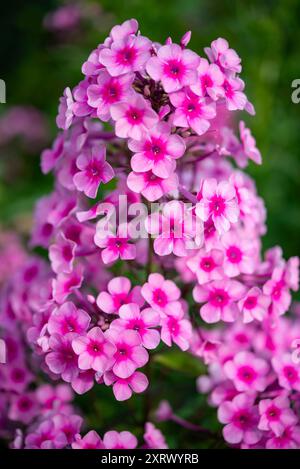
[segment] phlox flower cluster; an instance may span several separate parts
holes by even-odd
[[[299,319],[294,322],[282,317],[289,309],[292,299],[291,292],[298,289],[298,258],[285,260],[278,246],[262,254],[261,238],[266,231],[264,205],[251,178],[242,171],[250,161],[261,164],[261,156],[253,136],[242,120],[238,125],[239,137],[235,133],[234,111],[246,111],[253,116],[254,110],[244,91],[241,60],[225,39],[219,38],[201,56],[188,48],[191,33],[186,33],[177,45],[169,37],[163,45],[153,41],[139,33],[137,20],[132,19],[112,28],[109,36],[89,56],[82,67],[83,79],[72,89],[66,88],[60,100],[57,124],[60,130],[51,148],[42,151],[41,171],[55,175],[55,190],[37,202],[30,246],[46,249],[50,263],[33,256],[16,274],[3,295],[3,321],[19,324],[27,345],[33,350],[36,363],[50,379],[60,380],[68,391],[83,394],[97,386],[108,386],[118,402],[128,400],[133,394],[147,392],[151,385],[147,371],[153,355],[174,346],[208,364],[208,376],[199,377],[198,390],[210,393],[209,402],[217,407],[225,442],[242,447],[300,447],[297,394],[300,390],[300,370],[289,355],[291,343],[300,333]],[[108,431],[102,438],[94,431],[81,433],[81,419],[72,408],[58,414],[56,409],[28,430],[23,444],[18,434],[18,447],[135,448],[138,444],[136,437],[128,431]],[[132,213],[121,207],[120,197],[125,195],[131,207],[143,202],[148,209],[152,202],[160,202],[159,211],[141,214],[139,220],[147,234],[146,238],[136,237],[127,229],[133,222]],[[164,437],[147,419],[143,446],[150,448],[166,448]],[[9,417],[29,425],[40,412],[37,408],[23,418],[13,401]],[[32,372],[22,367],[26,384],[15,391],[25,396]],[[103,224],[110,206],[116,209],[115,224]],[[205,328],[205,324],[218,324],[216,329]],[[37,399],[29,392],[35,409]]]

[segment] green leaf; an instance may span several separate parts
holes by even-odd
[[[179,350],[174,350],[170,351],[165,351],[154,356],[152,361],[157,364],[161,365],[172,370],[175,370],[188,375],[197,377],[198,376],[206,373],[206,367],[201,360],[186,352],[183,352]]]

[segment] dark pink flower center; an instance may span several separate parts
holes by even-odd
[[[29,399],[26,397],[22,397],[18,402],[18,409],[22,412],[27,412],[32,408],[33,404],[33,402]]]
[[[248,384],[252,383],[257,377],[257,374],[255,370],[250,366],[245,365],[240,367],[237,374],[239,379],[244,382]]]
[[[91,341],[88,346],[88,351],[90,355],[95,356],[101,355],[103,352],[103,347],[101,342],[95,341]]]
[[[298,379],[298,374],[294,367],[290,366],[285,366],[283,370],[283,373],[285,377],[291,384],[295,383]]]
[[[278,420],[280,416],[281,412],[280,409],[274,406],[273,406],[269,408],[267,412],[267,417],[268,415],[269,420]]]
[[[145,113],[143,109],[134,108],[130,108],[126,113],[126,117],[128,121],[131,125],[135,125],[140,124],[143,120],[144,113]]]
[[[137,55],[137,49],[133,47],[127,46],[117,52],[116,56],[116,60],[119,65],[132,65],[136,59]]]
[[[72,260],[73,256],[71,247],[68,245],[64,245],[62,251],[62,255],[64,259],[64,260],[68,262]]]
[[[153,302],[160,306],[160,307],[164,307],[168,302],[167,296],[164,291],[159,288],[157,288],[153,293]]]
[[[129,358],[131,355],[131,349],[128,345],[124,343],[121,343],[117,345],[116,359],[121,360]]]
[[[244,430],[249,428],[250,426],[251,428],[252,421],[252,417],[250,413],[246,410],[239,410],[234,416],[233,420],[234,422],[239,428]]]
[[[177,59],[172,59],[167,62],[164,66],[164,72],[169,78],[178,79],[180,80],[183,76],[185,72],[185,67],[181,61]]]
[[[242,253],[240,249],[236,246],[231,246],[227,249],[226,254],[228,259],[231,263],[235,264],[239,263],[242,259]]]
[[[225,93],[226,97],[230,99],[233,97],[234,93],[233,89],[229,82],[226,79],[223,84],[223,86]]]
[[[211,78],[207,73],[200,78],[201,82],[201,85],[204,95],[206,91],[206,88],[209,88],[213,86],[213,82]]]
[[[220,289],[216,289],[210,293],[210,297],[209,300],[212,305],[218,307],[222,307],[226,306],[229,302],[229,298],[230,300],[228,293],[224,290]]]
[[[200,268],[206,272],[211,272],[216,266],[216,265],[212,257],[204,257],[203,259],[202,257],[200,264]]]
[[[219,216],[223,214],[225,210],[226,207],[224,198],[220,196],[216,195],[214,195],[210,200],[209,206],[210,212],[212,212],[214,216]]]
[[[168,321],[168,327],[171,334],[175,336],[178,335],[179,331],[179,326],[178,322],[175,318],[171,317],[170,317]]]
[[[258,298],[255,296],[250,296],[245,300],[244,304],[244,308],[249,309],[249,310],[254,309],[257,305]]]
[[[25,374],[24,370],[20,369],[14,369],[11,375],[11,380],[15,382],[16,383],[21,383],[23,382],[25,378]]]
[[[122,94],[122,90],[120,85],[112,80],[111,82],[105,84],[102,90],[101,91],[102,98],[104,102],[110,104],[115,103],[115,102],[120,100]]]

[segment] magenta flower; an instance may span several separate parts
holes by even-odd
[[[179,302],[173,305],[171,314],[162,317],[161,324],[161,338],[164,343],[170,347],[173,341],[181,350],[185,351],[189,349],[190,345],[190,341],[192,337],[192,328],[191,324],[188,320],[184,318],[184,312]]]
[[[274,436],[268,439],[266,443],[266,449],[299,449],[300,441],[300,427],[292,425],[285,428],[283,433],[279,436]]]
[[[103,443],[100,437],[96,432],[92,430],[87,433],[83,438],[79,434],[75,435],[75,440],[72,444],[72,449],[74,449],[79,450],[77,449],[92,450],[103,449],[104,447]]]
[[[239,209],[236,196],[236,191],[232,185],[225,181],[219,183],[214,179],[208,179],[204,181],[202,188],[202,197],[200,201],[196,206],[196,213],[202,221],[206,221],[211,217],[214,224],[218,232],[221,234],[229,230],[232,223],[236,223],[238,221],[239,213]]]
[[[82,425],[83,421],[82,417],[75,415],[68,415],[58,414],[53,417],[55,427],[55,431],[59,434],[63,434],[66,439],[66,444],[70,445],[74,442],[76,434],[79,434],[81,425]]]
[[[233,359],[226,362],[224,366],[224,370],[227,377],[233,381],[235,386],[238,391],[242,392],[254,390],[259,391],[264,391],[268,384],[267,375],[270,369],[269,365],[265,360],[258,358],[253,354],[245,351],[241,351],[235,355]]]
[[[104,447],[107,449],[132,449],[136,448],[138,442],[137,441],[136,437],[131,433],[127,431],[118,432],[114,431],[109,431],[104,434],[103,441]]]
[[[224,96],[228,110],[232,111],[235,110],[242,110],[246,108],[248,102],[246,95],[242,91],[244,88],[244,83],[241,79],[237,78],[230,78],[228,77],[224,79],[223,85],[224,92]]]
[[[143,306],[144,300],[141,294],[141,286],[136,286],[131,289],[131,283],[129,279],[125,277],[117,277],[108,282],[107,288],[108,292],[100,292],[97,298],[97,304],[99,308],[103,311],[108,314],[119,314],[119,310],[121,306],[130,303],[135,303],[139,306]]]
[[[66,238],[64,234],[60,233],[56,239],[56,243],[51,245],[49,248],[49,257],[53,271],[58,274],[61,273],[71,273],[73,266],[75,256],[76,244],[71,240]]]
[[[291,303],[291,294],[286,284],[284,277],[284,273],[283,268],[279,267],[275,268],[272,274],[272,278],[265,283],[263,287],[263,293],[271,298],[271,311],[275,316],[279,316],[285,313],[288,309]]]
[[[173,253],[177,256],[183,257],[187,256],[188,250],[196,248],[196,243],[194,239],[196,235],[196,228],[191,211],[188,212],[183,202],[174,200],[163,205],[162,213],[157,212],[148,216],[145,223],[148,233],[155,237],[154,244],[154,251],[160,256],[165,256]],[[201,225],[201,232],[202,230],[202,223]]]
[[[110,110],[112,118],[116,121],[115,128],[116,135],[121,138],[131,138],[137,140],[141,140],[148,129],[151,129],[158,121],[158,116],[152,109],[148,101],[147,101],[136,93],[132,98],[129,103],[122,101],[111,106]]]
[[[66,302],[54,310],[49,318],[47,327],[49,334],[59,334],[63,336],[69,332],[80,334],[84,333],[88,329],[90,322],[91,318],[86,312],[81,309],[77,309],[75,305],[71,302]]]
[[[221,239],[222,244],[224,248],[224,258],[223,267],[225,274],[229,277],[237,277],[240,273],[249,274],[253,273],[258,261],[258,257],[257,248],[251,239],[247,239],[243,231],[231,231],[224,234]]]
[[[225,279],[223,280],[213,281],[203,286],[198,285],[194,286],[193,295],[196,302],[207,303],[200,308],[200,315],[205,322],[210,323],[214,323],[222,320],[226,322],[233,322],[239,317],[239,310],[236,302],[242,298],[246,290],[243,284],[229,279]]]
[[[101,182],[105,184],[111,180],[114,176],[114,171],[110,165],[110,164],[105,161],[106,156],[105,147],[98,147],[100,148],[93,147],[91,150],[81,153],[76,160],[76,164],[80,172],[76,173],[73,179],[75,185],[78,190],[84,192],[88,197],[95,198],[97,194],[98,189]]]
[[[63,336],[56,333],[50,336],[49,340],[49,344],[50,352],[45,356],[45,361],[51,372],[61,376],[64,381],[69,382],[76,378],[79,372],[78,367],[78,361],[77,356],[74,352],[72,346],[72,341],[77,335],[74,333],[69,333]]]
[[[112,385],[115,398],[119,401],[123,401],[127,400],[131,397],[133,393],[140,393],[144,392],[147,388],[149,384],[147,377],[143,373],[136,371],[131,375],[127,378],[120,378],[111,371],[109,371],[104,374],[104,382],[107,386]]]
[[[293,362],[290,354],[287,353],[282,356],[272,358],[272,365],[278,377],[278,380],[281,387],[288,390],[293,390],[300,391],[300,374],[299,365]]]
[[[171,315],[173,311],[177,306],[181,294],[179,289],[174,282],[170,280],[166,280],[162,275],[157,273],[149,274],[148,281],[142,287],[141,293],[144,298],[150,305],[154,310],[164,314],[169,314]]]
[[[147,133],[140,141],[132,140],[129,141],[128,145],[131,151],[135,153],[131,160],[131,166],[133,170],[138,173],[142,172],[143,173],[151,170],[153,174],[161,178],[168,178],[174,171],[176,167],[175,160],[183,156],[185,149],[185,144],[183,139],[177,135],[171,135],[171,127],[165,122],[161,122],[154,127],[152,126]]]
[[[243,319],[244,323],[250,323],[255,319],[261,321],[267,316],[268,308],[270,304],[270,298],[262,293],[261,289],[257,287],[254,287],[249,290],[244,298],[239,301],[238,305],[240,310],[243,314]]]
[[[156,201],[164,195],[176,190],[177,188],[177,183],[178,181],[177,176],[174,172],[168,178],[163,178],[156,176],[151,170],[143,173],[132,172],[128,175],[127,182],[128,187],[134,192],[142,194],[145,198],[151,202]]]
[[[262,164],[262,159],[260,151],[257,149],[256,145],[256,141],[252,135],[250,129],[248,129],[243,121],[240,121],[239,125],[239,129],[241,141],[243,146],[243,152],[245,156],[253,161],[257,164]]]
[[[106,338],[112,342],[116,346],[116,351],[114,357],[115,362],[112,368],[112,370],[117,377],[125,379],[132,375],[136,369],[145,365],[149,358],[148,353],[142,345],[140,335],[135,331],[129,330],[125,330],[120,334],[119,330],[110,328],[106,333]]]
[[[200,63],[197,70],[198,72],[198,79],[195,84],[190,86],[191,90],[196,94],[201,97],[205,97],[209,96],[211,99],[216,100],[224,95],[224,90],[222,87],[224,80],[224,76],[217,64],[209,64],[207,60],[203,58],[200,58]]]
[[[78,365],[81,370],[85,370],[92,369],[102,374],[110,367],[113,362],[112,358],[116,350],[115,346],[107,338],[99,327],[93,327],[86,335],[82,335],[73,339],[72,344],[73,351],[78,355]]]
[[[138,305],[134,303],[129,303],[131,304],[122,305],[119,310],[119,319],[114,320],[111,324],[111,328],[117,329],[121,332],[123,330],[134,330],[140,335],[141,341],[143,346],[148,349],[155,349],[158,345],[160,341],[160,335],[158,331],[152,328],[160,326],[160,316],[158,312],[150,308],[147,308],[141,311]]]
[[[193,129],[198,135],[202,135],[209,129],[210,125],[209,120],[213,119],[216,115],[215,104],[210,100],[206,98],[200,97],[191,91],[189,90],[172,93],[170,96],[171,103],[175,106],[175,112],[173,118],[173,125],[180,127]]]
[[[53,420],[49,419],[42,422],[33,432],[28,434],[25,439],[25,449],[58,449],[63,448],[66,444],[66,440],[65,436],[61,434],[57,434],[54,424]]]
[[[125,101],[133,96],[133,90],[131,86],[134,79],[134,74],[128,74],[118,77],[112,77],[106,70],[101,70],[98,75],[96,84],[92,84],[87,88],[88,104],[97,110],[97,116],[103,121],[107,121],[111,118],[110,110],[112,105],[121,101]]]
[[[278,397],[274,399],[267,399],[259,401],[259,412],[261,416],[258,426],[260,430],[266,431],[270,430],[274,432],[277,437],[282,435],[286,427],[294,425],[298,422],[298,420],[294,412],[290,408],[290,402],[288,398],[284,395]]]
[[[18,421],[24,424],[28,424],[37,416],[39,412],[39,408],[36,402],[34,393],[22,393],[24,394],[13,396],[12,401],[8,413],[9,418],[14,421]]]
[[[230,401],[226,401],[221,404],[218,410],[218,418],[220,422],[226,424],[223,430],[224,439],[231,444],[237,444],[243,442],[250,445],[258,443],[262,436],[261,432],[257,428],[259,417],[258,418],[257,406],[254,406],[254,397],[246,394],[239,394]]]
[[[201,285],[209,282],[213,280],[221,280],[224,276],[223,272],[222,267],[224,256],[222,251],[217,249],[212,249],[211,251],[207,251],[204,249],[200,249],[196,255],[188,259],[187,264],[190,270],[196,274],[198,282]]]
[[[144,438],[146,445],[147,448],[152,449],[166,449],[169,447],[168,446],[164,437],[160,430],[159,430],[150,422],[146,422],[145,429]]]
[[[74,102],[71,90],[67,87],[64,91],[63,95],[60,99],[59,110],[58,115],[56,119],[56,123],[58,127],[64,130],[67,130],[71,125],[74,118],[73,109],[73,104]]]
[[[56,279],[53,279],[52,283],[53,289],[53,298],[57,303],[61,304],[67,299],[70,294],[81,286],[83,279],[83,271],[80,265],[74,270],[70,273],[62,273],[57,275]]]
[[[114,262],[119,258],[125,260],[133,260],[136,256],[136,246],[130,243],[130,238],[124,234],[122,226],[119,226],[118,231],[116,235],[112,232],[103,232],[101,229],[101,221],[100,224],[100,229],[97,229],[95,234],[94,241],[96,245],[103,249],[101,253],[101,256],[104,263],[107,264]]]
[[[196,70],[199,64],[200,60],[199,56],[193,52],[187,49],[183,49],[177,44],[164,45],[158,49],[157,56],[152,58],[147,62],[146,69],[149,75],[156,81],[161,80],[164,90],[169,93],[179,90],[183,87],[195,83],[197,79],[197,74]]]

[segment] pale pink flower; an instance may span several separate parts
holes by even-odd
[[[223,235],[221,239],[221,242],[224,248],[224,258],[223,267],[225,274],[229,277],[235,277],[242,273],[247,274],[252,274],[256,266],[258,259],[257,247],[256,246],[252,239],[247,239],[245,231],[237,231],[235,232],[231,230]]]
[[[92,369],[102,374],[112,365],[113,361],[112,357],[116,351],[114,344],[110,342],[99,327],[93,327],[86,335],[82,335],[73,339],[72,344],[73,351],[78,355],[78,367],[82,370]]]
[[[111,29],[110,36],[111,40],[114,41],[121,40],[133,34],[136,34],[138,30],[139,25],[136,19],[129,19],[131,20],[127,20],[120,25],[116,25]]]
[[[125,277],[116,277],[108,282],[107,288],[108,292],[104,291],[99,293],[97,300],[97,304],[99,308],[103,311],[108,314],[118,314],[121,306],[130,303],[135,303],[139,306],[143,306],[144,300],[141,294],[141,286],[136,286],[131,289],[131,283],[129,279]]]
[[[202,135],[209,129],[210,125],[209,120],[213,119],[216,115],[215,103],[207,98],[200,97],[188,89],[186,90],[173,93],[170,96],[171,103],[175,106],[175,112],[172,119],[173,125],[180,127],[193,129],[198,135]]]
[[[138,305],[134,303],[129,303],[120,307],[119,314],[120,319],[117,319],[112,322],[110,327],[118,329],[121,333],[122,330],[135,330],[140,336],[143,346],[148,349],[155,349],[158,345],[160,341],[160,335],[158,331],[154,329],[152,329],[160,325],[160,314],[151,308],[147,308],[141,311]]]
[[[48,321],[47,328],[50,335],[55,333],[59,334],[63,336],[68,333],[73,332],[78,334],[82,334],[88,329],[91,319],[89,315],[85,311],[81,309],[77,309],[75,305],[71,302],[66,302],[52,312]]]
[[[240,73],[242,69],[241,64],[241,60],[240,58],[234,49],[229,48],[229,44],[224,38],[219,38],[211,42],[211,48],[205,48],[206,53],[212,63],[217,63],[221,69],[225,72],[229,72]]]
[[[81,266],[79,266],[70,273],[62,273],[57,275],[56,279],[53,279],[52,283],[53,293],[53,298],[57,303],[62,304],[72,292],[80,287],[82,283],[83,279],[83,270]]]
[[[112,385],[115,398],[119,401],[123,401],[127,400],[131,397],[133,393],[142,393],[148,388],[149,382],[145,374],[138,371],[136,371],[131,375],[127,378],[121,378],[115,375],[112,371],[109,371],[104,374],[104,382],[107,386]]]
[[[195,273],[199,284],[204,284],[209,282],[213,280],[218,280],[222,279],[224,275],[222,270],[222,266],[224,255],[222,251],[217,249],[213,249],[207,252],[205,249],[200,249],[196,255],[192,257],[187,261],[187,265],[191,271]]]
[[[71,445],[75,441],[75,436],[80,433],[80,428],[83,422],[83,418],[77,415],[70,415],[58,414],[53,417],[55,427],[55,431],[59,434],[61,433],[65,436],[67,444]]]
[[[106,160],[106,152],[105,147],[97,147],[95,146],[90,149],[81,153],[76,160],[76,165],[80,171],[74,175],[73,180],[77,190],[82,191],[89,197],[94,198],[96,197],[100,183],[106,184],[108,182],[114,177],[114,171],[110,165]]]
[[[132,140],[129,141],[128,145],[131,151],[135,153],[131,159],[131,166],[133,170],[138,173],[152,170],[153,174],[161,178],[167,178],[173,173],[176,167],[175,160],[183,156],[185,149],[185,144],[183,139],[177,135],[171,135],[171,126],[165,122],[161,122],[154,127],[152,126],[147,133],[140,141]]]
[[[250,129],[248,129],[243,121],[240,121],[239,125],[239,129],[241,141],[243,146],[243,151],[246,157],[250,159],[256,163],[257,164],[262,164],[262,159],[260,151],[257,149],[256,145],[256,141],[252,135]]]
[[[241,392],[250,391],[264,391],[268,384],[267,375],[270,369],[269,365],[265,360],[258,358],[252,353],[245,351],[241,351],[234,356],[233,360],[228,360],[224,366],[224,370],[227,377],[232,380],[237,390]]]
[[[144,438],[146,445],[147,448],[152,449],[166,449],[169,447],[168,446],[164,437],[160,430],[155,427],[151,422],[146,422],[145,429]]]
[[[129,189],[136,193],[141,193],[145,198],[151,202],[155,201],[159,199],[164,195],[176,190],[178,185],[178,180],[177,176],[174,172],[167,178],[161,178],[156,176],[151,170],[143,173],[132,172],[128,175],[127,182]]]
[[[72,272],[74,259],[75,257],[76,243],[69,239],[67,239],[63,233],[59,233],[56,238],[56,242],[49,247],[49,257],[53,271],[57,274],[62,273],[68,273]]]
[[[152,308],[160,313],[167,314],[171,315],[174,309],[177,305],[181,294],[179,289],[174,282],[170,280],[166,280],[161,274],[155,273],[149,274],[148,281],[142,287],[141,293],[145,300],[149,303]]]
[[[228,322],[233,322],[239,317],[239,310],[236,302],[242,298],[245,293],[245,289],[244,285],[234,280],[225,279],[223,280],[213,281],[205,285],[196,285],[193,291],[194,300],[200,303],[205,303],[200,309],[200,315],[205,322],[210,323],[215,323],[221,320]]]
[[[263,293],[271,298],[271,304],[272,312],[275,316],[279,316],[286,313],[291,303],[291,294],[286,284],[284,277],[284,270],[280,267],[276,267],[272,274],[272,278],[265,283],[263,287]]]
[[[188,350],[190,346],[190,342],[192,338],[192,327],[190,322],[184,316],[184,312],[179,302],[173,305],[171,314],[163,316],[161,322],[161,339],[168,347],[172,346],[173,341],[180,349],[184,351]]]
[[[222,85],[224,80],[224,76],[217,64],[209,64],[207,60],[203,58],[200,58],[200,63],[197,70],[198,74],[198,78],[196,84],[189,86],[193,92],[199,96],[205,97],[208,95],[211,99],[216,100],[224,95],[224,91]]]
[[[295,425],[298,420],[294,412],[290,408],[290,402],[288,398],[284,395],[278,397],[274,399],[267,399],[259,401],[259,406],[260,420],[258,426],[259,429],[265,431],[271,430],[278,436],[282,435],[286,427],[291,425]]]
[[[73,98],[72,93],[69,87],[67,87],[64,91],[63,95],[60,99],[58,114],[56,121],[57,126],[61,129],[66,130],[71,126],[74,118],[73,109],[73,105],[74,101]]]
[[[104,447],[107,449],[135,449],[138,443],[136,437],[131,433],[127,431],[118,432],[114,431],[109,431],[104,434],[103,441]]]
[[[105,122],[111,118],[110,109],[112,105],[121,101],[129,99],[133,94],[133,90],[131,86],[134,79],[134,74],[128,74],[118,77],[113,77],[105,70],[101,70],[97,78],[97,83],[89,85],[87,89],[88,102],[91,107],[96,109],[98,118]]]
[[[115,361],[112,370],[117,377],[127,379],[136,369],[145,365],[149,358],[148,353],[142,345],[140,335],[135,331],[129,330],[125,330],[120,334],[119,330],[110,328],[110,329],[106,331],[106,337],[116,346],[116,351],[113,357]]]
[[[222,181],[219,183],[214,179],[208,179],[204,181],[202,188],[202,199],[196,204],[196,213],[202,221],[206,221],[211,217],[217,230],[221,234],[229,230],[232,223],[236,223],[238,221],[239,213],[239,209],[237,201],[236,192],[233,186],[226,181]]]
[[[270,304],[270,298],[262,293],[261,289],[258,287],[254,287],[249,290],[244,298],[239,301],[238,305],[240,310],[243,314],[243,319],[244,323],[250,323],[255,319],[261,321],[267,316],[268,308]]]
[[[99,56],[99,60],[107,69],[110,75],[114,77],[132,72],[142,71],[147,61],[151,56],[150,51],[152,45],[149,39],[140,35],[136,36],[130,34],[123,37],[119,37],[113,41],[110,48],[105,48],[100,51]]]
[[[183,49],[177,44],[164,45],[158,49],[157,56],[152,58],[147,62],[146,69],[149,75],[156,81],[161,80],[164,90],[168,93],[170,93],[178,90],[185,86],[195,83],[197,79],[197,74],[196,70],[199,64],[200,60],[199,56],[195,53],[187,49]]]
[[[42,406],[42,411],[46,413],[53,410],[65,413],[69,411],[71,407],[69,403],[73,400],[74,394],[72,390],[69,385],[65,384],[60,384],[55,387],[49,384],[43,384],[38,387],[35,393],[37,402]]]
[[[74,449],[79,450],[77,449],[92,450],[103,449],[104,447],[103,443],[99,435],[94,431],[90,431],[83,437],[82,438],[79,434],[75,435],[75,440],[72,444],[72,449]]]
[[[196,231],[195,220],[191,211],[188,212],[184,203],[180,201],[174,200],[163,205],[162,213],[157,212],[151,215],[149,215],[145,222],[147,231],[155,238],[154,243],[154,251],[160,256],[165,256],[174,253],[176,256],[185,257],[190,249],[194,249],[196,246],[196,242],[194,239],[196,235]],[[198,227],[202,232],[202,224],[198,223]]]
[[[33,432],[28,434],[25,439],[25,449],[48,449],[63,448],[66,444],[66,440],[65,435],[61,434],[57,434],[54,424],[53,419],[49,419],[42,422]]]
[[[122,101],[111,106],[110,111],[111,115],[115,122],[115,132],[118,137],[123,138],[131,138],[137,140],[141,140],[148,129],[151,129],[158,121],[158,116],[152,109],[150,103],[144,99],[141,95],[135,94],[130,101],[131,102]]]
[[[237,78],[232,78],[228,77],[224,79],[223,85],[224,92],[224,96],[228,110],[231,111],[238,110],[242,110],[246,108],[248,101],[246,96],[243,92],[244,87],[244,83],[241,79]]]
[[[231,444],[238,444],[243,442],[252,445],[257,443],[261,439],[262,434],[257,427],[259,418],[257,408],[254,404],[255,398],[250,395],[244,394],[239,394],[230,401],[226,401],[221,404],[218,410],[218,418],[220,422],[226,424],[223,430],[224,439]]]

